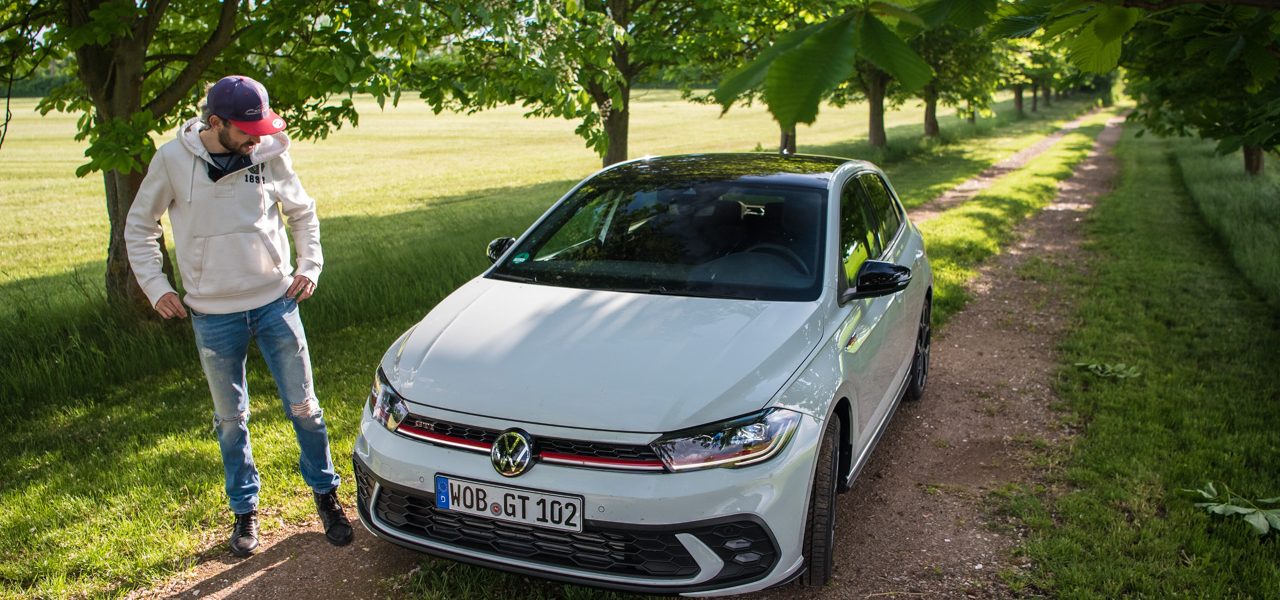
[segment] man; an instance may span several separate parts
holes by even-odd
[[[226,491],[235,520],[229,544],[232,554],[246,557],[258,548],[257,504],[260,484],[251,449],[248,430],[249,404],[245,366],[249,343],[254,338],[274,378],[301,450],[300,472],[312,490],[328,542],[341,546],[350,542],[354,533],[335,493],[340,481],[330,457],[327,429],[314,391],[308,350],[297,304],[313,294],[323,262],[314,200],[307,195],[292,167],[284,121],[269,108],[267,90],[248,76],[228,76],[208,88],[201,116],[182,124],[176,139],[164,144],[154,156],[128,216],[124,233],[131,264],[141,287],[158,313],[166,319],[191,317],[197,345],[214,404],[213,423],[222,454]],[[159,218],[168,210],[185,294],[181,302],[162,271]],[[292,268],[283,215],[297,250],[298,269]]]

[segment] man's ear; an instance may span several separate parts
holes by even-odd
[[[225,124],[221,117],[214,115],[210,115],[207,120],[209,127],[217,129],[224,127]]]

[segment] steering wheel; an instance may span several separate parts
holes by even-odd
[[[782,245],[773,243],[756,243],[744,250],[744,252],[759,252],[771,254],[785,259],[791,263],[796,269],[804,275],[810,275],[810,271],[808,266],[802,258],[792,249]]]

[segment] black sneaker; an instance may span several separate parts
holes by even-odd
[[[238,557],[246,557],[252,555],[257,549],[259,545],[259,524],[256,510],[248,513],[235,515],[235,521],[229,543],[229,547],[232,554]]]
[[[347,517],[338,499],[336,489],[325,494],[313,493],[318,513],[324,527],[326,539],[334,546],[345,546],[353,540],[353,530]]]

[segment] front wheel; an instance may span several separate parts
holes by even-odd
[[[840,429],[838,418],[832,415],[823,434],[819,449],[818,463],[814,474],[803,548],[805,563],[800,579],[801,586],[817,588],[825,586],[831,578],[834,560],[834,535],[836,512],[836,493],[838,457],[837,446]]]
[[[926,298],[918,330],[910,377],[907,384],[906,399],[910,401],[919,401],[923,396],[928,377],[931,348],[931,298]]]

